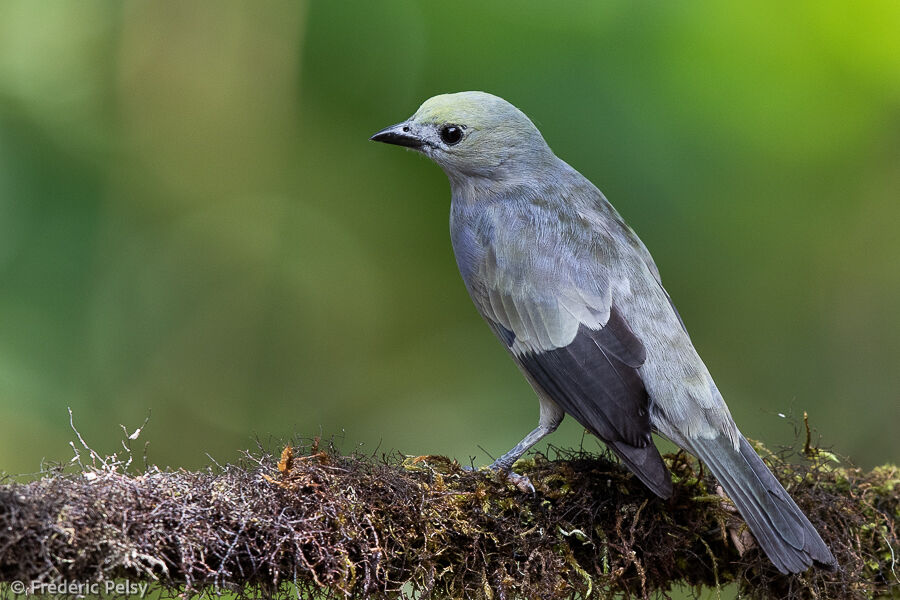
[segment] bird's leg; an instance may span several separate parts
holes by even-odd
[[[528,450],[543,438],[555,430],[557,426],[550,427],[543,425],[539,425],[522,439],[519,443],[491,464],[490,468],[506,472],[510,470],[514,463]]]
[[[491,464],[489,468],[502,472],[518,487],[523,491],[534,493],[534,487],[526,476],[518,474],[512,471],[512,466],[524,453],[545,437],[556,430],[564,417],[564,412],[554,403],[541,399],[541,411],[539,425],[522,439],[518,444]]]

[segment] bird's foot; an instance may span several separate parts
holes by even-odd
[[[517,473],[511,470],[507,470],[505,471],[498,471],[501,473],[520,490],[525,493],[529,493],[536,496],[536,490],[528,477]]]
[[[527,476],[516,473],[509,468],[495,463],[487,467],[505,477],[508,481],[512,483],[520,490],[525,493],[536,494],[536,490],[530,480]],[[462,466],[463,470],[472,472],[478,470],[470,466]]]
[[[727,525],[729,536],[740,556],[744,555],[746,551],[756,546],[756,542],[749,530],[746,526],[736,525]],[[726,511],[740,516],[740,514],[734,506],[732,502],[727,496],[721,486],[716,486],[716,494],[724,499],[729,500],[724,506]]]

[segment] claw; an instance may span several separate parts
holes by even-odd
[[[487,467],[502,476],[515,485],[522,492],[536,495],[536,491],[530,480],[527,476],[516,473],[510,469],[498,466],[492,465]],[[473,472],[479,470],[467,465],[460,466],[464,471]]]
[[[507,471],[501,471],[502,474],[520,490],[525,493],[531,493],[532,495],[536,495],[536,491],[528,476],[518,474],[510,470]]]

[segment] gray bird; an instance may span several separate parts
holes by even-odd
[[[540,399],[539,426],[490,466],[522,481],[511,469],[517,458],[557,428],[566,413],[603,441],[651,491],[664,499],[672,495],[671,477],[650,435],[655,431],[698,457],[708,466],[749,526],[758,543],[780,572],[803,572],[814,562],[832,569],[837,563],[818,533],[737,428],[714,381],[694,347],[647,248],[598,189],[572,167],[556,156],[528,117],[504,99],[482,92],[465,92],[431,97],[407,120],[376,133],[371,139],[414,149],[429,157],[444,170],[451,184],[450,231],[458,268],[476,308],[510,353]]]

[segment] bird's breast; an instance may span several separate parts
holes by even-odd
[[[483,262],[486,248],[484,234],[478,231],[477,222],[477,216],[467,211],[451,210],[450,223],[451,242],[459,271],[466,285],[471,292],[479,271],[479,266]]]

